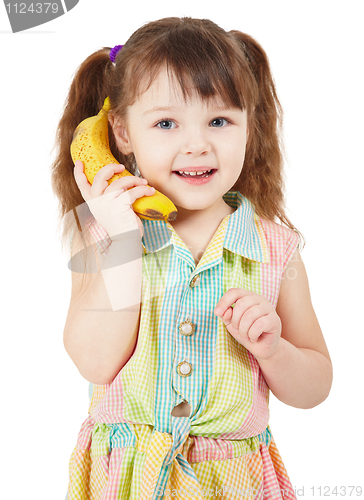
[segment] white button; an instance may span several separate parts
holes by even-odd
[[[190,373],[191,369],[190,365],[188,363],[184,363],[180,366],[180,370],[183,375],[186,375]]]
[[[191,280],[190,285],[191,289],[192,288],[199,284],[200,279],[200,275],[195,275],[193,279]]]
[[[179,324],[179,332],[183,335],[184,335],[188,336],[193,334],[195,330],[195,326],[188,318],[187,320]]]
[[[178,370],[179,375],[186,377],[190,375],[192,371],[192,366],[187,361],[183,361],[179,363],[177,367],[177,372]]]
[[[192,332],[192,328],[191,324],[186,323],[181,326],[181,329],[184,334],[188,334]]]

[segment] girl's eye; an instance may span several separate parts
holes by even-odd
[[[163,120],[159,122],[158,121],[157,125],[159,128],[167,130],[170,129],[174,128],[176,126],[174,122],[171,120]]]
[[[211,125],[214,127],[222,127],[228,124],[228,120],[227,120],[224,118],[216,118],[212,120]]]

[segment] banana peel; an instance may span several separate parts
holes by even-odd
[[[95,176],[100,169],[106,165],[112,163],[120,164],[111,152],[109,145],[108,130],[108,112],[110,108],[109,98],[107,97],[102,108],[98,114],[82,121],[75,130],[70,150],[73,161],[79,160],[83,162],[84,166],[84,172],[89,182],[92,184]],[[134,212],[141,218],[149,220],[159,220],[172,221],[177,218],[177,209],[171,200],[163,194],[156,190],[153,195],[140,197],[132,205]],[[115,174],[108,180],[109,185],[115,180],[125,176],[132,175],[126,168],[123,172]]]

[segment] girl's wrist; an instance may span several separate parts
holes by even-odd
[[[280,358],[284,358],[286,349],[287,347],[285,344],[289,343],[286,340],[281,337],[279,337],[277,348],[274,353],[269,356],[264,358],[256,357],[257,360],[260,366],[267,366],[272,365],[276,363],[280,363]]]
[[[142,246],[139,228],[134,230],[114,235],[111,238],[111,243],[107,250],[107,254],[101,266],[102,271],[110,268],[114,268],[124,264],[126,264],[142,257]]]

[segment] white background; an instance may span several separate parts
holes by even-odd
[[[2,400],[1,423],[2,466],[1,495],[6,500],[32,498],[39,500],[64,499],[68,482],[68,462],[88,409],[88,382],[83,379],[64,349],[62,336],[70,298],[71,278],[67,265],[68,255],[62,254],[57,229],[57,201],[50,187],[50,169],[55,131],[73,72],[89,54],[103,46],[122,45],[136,28],[149,21],[168,16],[208,17],[227,30],[238,29],[255,37],[267,51],[285,115],[285,136],[287,155],[287,201],[290,218],[306,237],[307,243],[302,253],[309,278],[312,298],[334,364],[334,382],[329,399],[312,410],[294,409],[271,398],[271,426],[275,439],[298,495],[306,497],[325,495],[334,497],[334,486],[363,486],[363,413],[362,409],[363,383],[363,208],[363,57],[364,41],[360,1],[321,1],[245,0],[202,3],[196,1],[125,3],[115,0],[82,0],[69,14],[24,33],[12,34],[4,6],[0,6],[1,90],[1,249],[3,266],[1,276],[3,293],[1,363]]]

